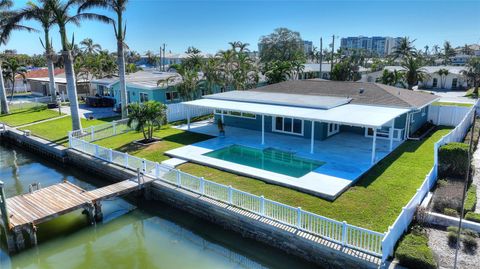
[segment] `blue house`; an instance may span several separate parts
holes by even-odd
[[[213,109],[215,113],[215,122],[188,124],[185,129],[218,137],[169,151],[168,155],[253,177],[275,184],[283,185],[333,200],[367,171],[427,123],[430,105],[440,98],[434,95],[374,83],[315,80],[295,80],[270,85],[246,91],[233,91],[208,95],[198,100],[183,103],[188,107],[201,107]]]

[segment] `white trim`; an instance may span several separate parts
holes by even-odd
[[[393,140],[396,141],[402,141],[402,132],[405,130],[403,129],[393,128]],[[386,139],[386,140],[390,139],[389,130],[385,131],[377,130],[377,139]],[[365,128],[365,135],[363,136],[371,138],[374,136],[368,134],[368,130],[372,129],[373,131],[373,128]]]
[[[291,117],[273,116],[272,119],[272,132],[275,132],[288,134],[292,135],[303,136],[304,134],[304,120],[300,119],[293,118]],[[279,130],[276,129],[276,119],[277,117],[282,118],[282,125],[284,126],[285,117],[286,118],[288,118],[292,120],[291,127],[292,125],[292,130],[291,132],[287,131]],[[301,122],[301,133],[299,133],[293,132],[294,119],[295,120],[300,120]]]
[[[217,115],[222,115],[233,117],[248,119],[252,120],[256,120],[257,118],[257,114],[245,112],[242,112],[230,110],[219,110],[223,113],[219,113],[216,111],[220,109],[214,109],[214,114]],[[242,116],[244,115],[242,114],[252,114],[256,116],[254,117]],[[229,113],[231,112],[237,112],[241,114],[242,115],[233,115]]]

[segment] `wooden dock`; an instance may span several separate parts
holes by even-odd
[[[107,199],[129,193],[143,188],[155,179],[140,176],[127,180],[89,191],[83,189],[67,181],[43,188],[39,188],[39,186],[30,186],[30,192],[22,195],[6,198],[3,191],[3,183],[0,181],[0,211],[4,228],[7,235],[7,243],[9,251],[22,250],[25,246],[23,235],[25,231],[28,235],[32,246],[37,244],[36,227],[39,224],[79,209],[83,209],[92,224],[102,219],[101,201]]]

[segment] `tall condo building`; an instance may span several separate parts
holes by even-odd
[[[401,39],[400,37],[392,38],[394,37],[381,37],[377,36],[371,37],[357,36],[359,37],[353,37],[341,38],[341,42],[340,47],[347,49],[364,49],[370,52],[373,52],[380,56],[385,56],[390,54]]]

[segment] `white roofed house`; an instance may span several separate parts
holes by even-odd
[[[201,99],[182,103],[189,107],[199,107],[215,109],[215,122],[202,125],[188,123],[184,128],[194,132],[199,132],[220,137],[169,151],[168,155],[260,179],[268,182],[293,188],[329,199],[335,199],[364,173],[391,152],[405,140],[421,129],[427,122],[430,105],[437,100],[439,96],[373,83],[329,81],[321,80],[295,80],[270,85],[246,91],[232,91],[205,96]],[[260,160],[254,161],[259,156],[264,156]]]

